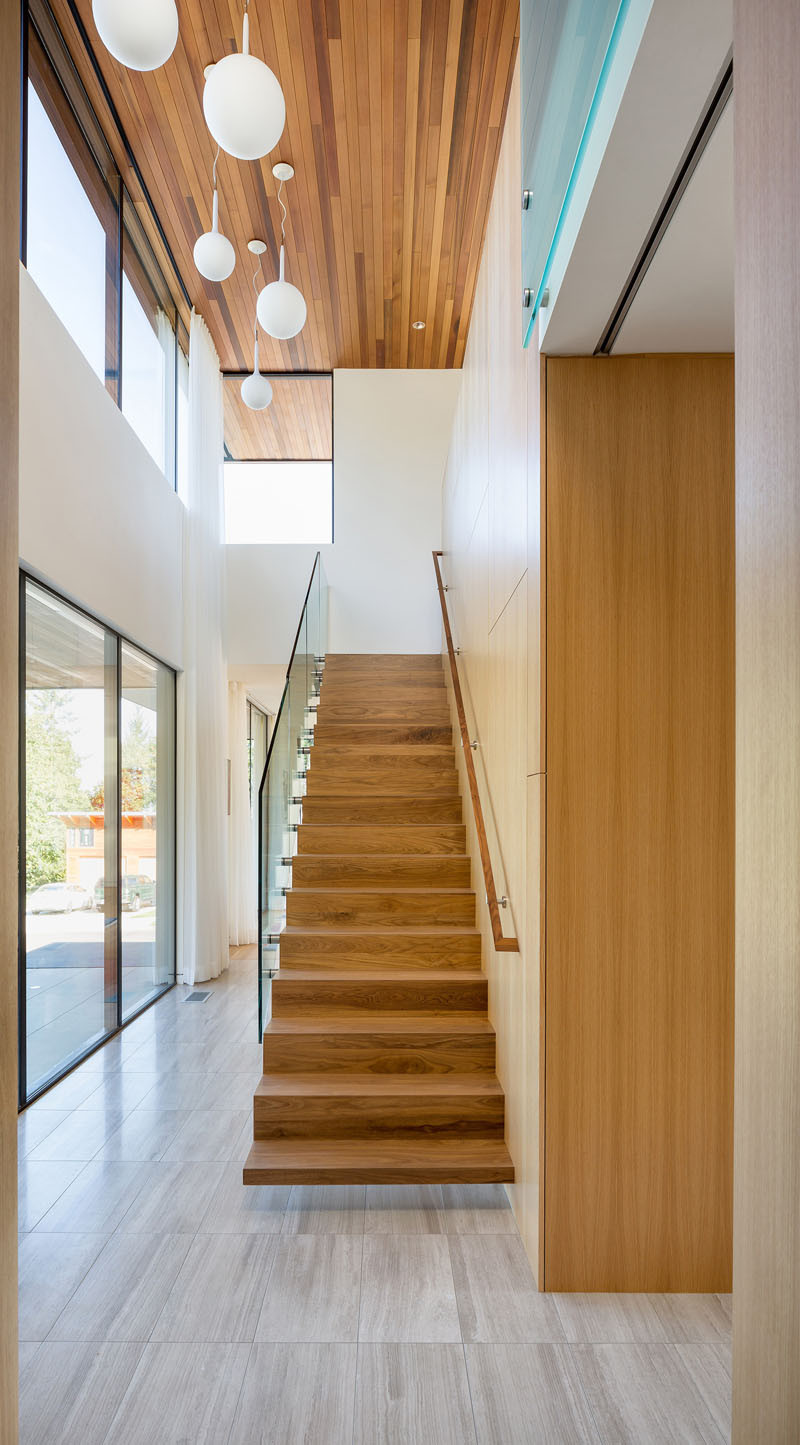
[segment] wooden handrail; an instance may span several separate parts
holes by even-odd
[[[432,554],[441,607],[456,706],[470,794],[472,803],[495,950],[520,952],[517,938],[503,935],[500,914],[500,906],[497,895],[480,797],[456,660],[439,560],[444,553],[434,550]]]

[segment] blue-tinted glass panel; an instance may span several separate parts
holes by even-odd
[[[521,73],[522,187],[531,194],[522,215],[523,287],[531,292],[531,306],[523,311],[523,330],[527,333],[538,307],[559,225],[593,119],[594,107],[628,0],[527,0],[521,0],[520,33]]]

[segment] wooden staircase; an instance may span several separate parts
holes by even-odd
[[[504,1142],[504,1097],[495,1073],[495,1035],[487,1017],[487,980],[481,969],[481,955],[442,664],[440,656],[329,655],[326,662],[280,955],[280,974],[272,984],[272,1018],[263,1035],[264,1075],[254,1098],[254,1142],[244,1169],[244,1183],[383,1183],[512,1181],[515,1172]]]

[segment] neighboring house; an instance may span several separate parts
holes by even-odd
[[[104,811],[76,812],[58,814],[66,829],[66,883],[78,883],[90,889],[103,874],[105,865]],[[156,874],[156,849],[157,843],[155,810],[122,812],[121,853],[121,873],[142,873],[155,880]]]

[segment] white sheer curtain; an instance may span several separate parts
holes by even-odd
[[[230,761],[230,813],[228,821],[228,891],[229,917],[228,935],[231,946],[254,943],[257,937],[257,914],[256,869],[253,826],[250,810],[248,756],[247,691],[245,684],[231,681],[228,686],[228,754]]]
[[[178,680],[178,793],[180,854],[178,912],[178,947],[184,982],[191,984],[218,976],[228,965],[227,920],[227,861],[226,670],[223,637],[224,615],[224,536],[222,480],[223,439],[222,386],[218,356],[203,319],[192,312],[190,336],[188,426],[188,466],[183,567],[184,669]]]

